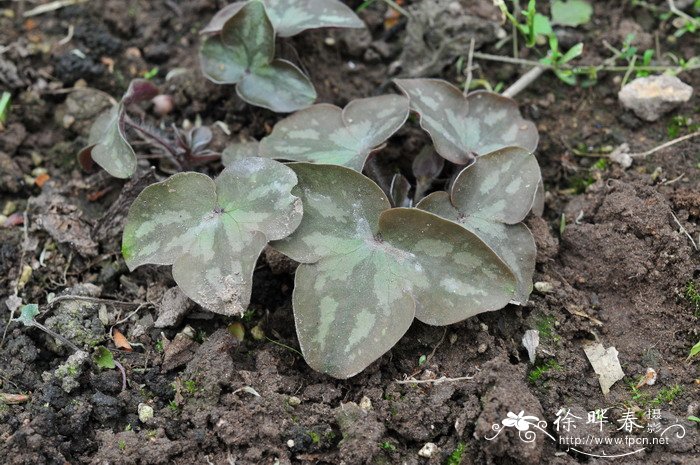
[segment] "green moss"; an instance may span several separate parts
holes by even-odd
[[[188,380],[184,382],[184,387],[187,392],[191,395],[195,394],[197,391],[197,386],[195,381],[193,380]]]
[[[695,281],[688,281],[684,289],[684,296],[687,301],[693,306],[696,317],[700,317],[700,292],[694,282]]]
[[[168,403],[168,409],[169,407],[172,411],[176,412],[179,410],[179,406],[175,400],[173,400]]]
[[[388,452],[395,452],[397,448],[396,447],[396,446],[391,443],[387,441],[385,441],[381,443],[380,442],[379,447],[383,450],[384,450]]]
[[[457,446],[447,459],[445,463],[447,465],[460,465],[462,462],[462,455],[466,448],[466,444],[459,442]]]
[[[545,373],[552,370],[561,370],[562,368],[560,364],[555,360],[553,359],[546,362],[535,367],[528,375],[528,379],[531,383],[535,383],[542,378]]]
[[[557,335],[554,330],[556,319],[551,316],[543,316],[536,321],[536,327],[539,332],[539,336],[543,341],[556,342],[560,341],[560,336]]]
[[[121,439],[118,442],[118,448],[122,451],[124,451],[126,448],[126,444],[125,440]]]
[[[678,395],[682,393],[683,389],[678,383],[676,385],[662,389],[657,395],[651,402],[651,405],[656,406],[668,403],[672,403]]]
[[[314,444],[318,445],[320,442],[321,438],[319,434],[317,432],[313,431],[308,431],[307,434],[311,439],[313,443]]]

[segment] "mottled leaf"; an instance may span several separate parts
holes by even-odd
[[[287,37],[295,35],[304,30],[325,27],[352,28],[364,28],[365,24],[351,9],[338,0],[263,0],[275,29],[279,37]]]
[[[295,66],[287,61],[274,59],[274,30],[263,5],[260,1],[253,0],[238,8],[231,8],[236,11],[224,22],[220,34],[206,38],[200,51],[200,61],[203,72],[208,79],[221,84],[237,84],[237,94],[246,102],[280,112],[288,112],[304,108],[312,104],[316,97],[316,93],[308,78]]]
[[[318,104],[295,113],[276,124],[271,134],[260,141],[260,155],[278,159],[342,165],[361,171],[369,154],[401,127],[409,115],[408,99],[397,95],[384,95],[376,97],[353,100],[344,109],[328,104]]]
[[[316,100],[317,94],[308,77],[292,63],[281,59],[275,59],[267,65],[259,67],[242,79],[237,86],[237,94],[246,102],[278,112],[287,113],[308,107]]]
[[[536,249],[533,237],[526,226],[521,222],[532,207],[536,190],[540,180],[540,171],[535,157],[524,149],[512,147],[500,150],[478,158],[473,164],[463,170],[454,181],[450,194],[443,192],[432,193],[418,203],[417,207],[458,223],[478,236],[501,257],[518,279],[518,290],[513,300],[521,303],[526,301],[532,289],[532,277],[535,265]]]
[[[532,122],[522,119],[516,103],[512,99],[493,93],[481,91],[470,93],[466,99],[460,90],[445,81],[433,79],[396,79],[395,83],[409,97],[411,109],[420,115],[421,126],[430,134],[437,152],[446,159],[457,164],[467,164],[476,156],[483,155],[505,147],[518,146],[533,152],[538,144],[538,134],[535,126]]]
[[[162,182],[149,186],[139,195],[130,208],[123,236],[122,251],[130,270],[144,264],[173,265],[173,277],[185,294],[194,301],[214,312],[227,315],[242,314],[249,303],[253,270],[258,256],[268,241],[284,238],[298,226],[302,215],[301,201],[289,193],[296,182],[296,176],[289,168],[272,160],[254,157],[239,160],[230,164],[215,181],[202,174],[191,172],[177,174]]]
[[[88,145],[79,152],[78,156],[85,167],[88,156],[111,175],[118,178],[128,178],[135,172],[137,164],[136,155],[124,135],[120,119],[125,107],[120,103],[105,111],[96,119],[91,128],[88,140]]]
[[[308,29],[327,27],[350,28],[365,28],[364,23],[352,10],[338,0],[262,0],[265,5],[270,19],[275,30],[280,37],[290,37]],[[223,27],[226,21],[234,16],[247,2],[236,2],[227,6],[218,12],[201,32],[205,34],[218,33]]]
[[[235,2],[228,5],[223,8],[216,13],[209,22],[200,32],[200,34],[219,34],[227,21],[238,13],[247,3],[246,1],[238,1],[240,2]]]
[[[227,166],[236,160],[249,157],[259,157],[259,141],[250,141],[248,142],[235,142],[227,146],[223,151],[221,155],[222,163]]]
[[[279,250],[303,264],[297,269],[293,299],[295,319],[301,348],[307,362],[315,369],[340,378],[353,376],[390,349],[408,329],[414,317],[433,325],[451,324],[482,312],[501,308],[513,298],[516,284],[515,278],[500,258],[475,235],[457,224],[421,210],[409,208],[391,208],[387,197],[374,182],[357,172],[343,166],[300,163],[288,164],[297,174],[300,184],[293,190],[304,202],[304,216],[298,229],[290,237],[272,244]]]

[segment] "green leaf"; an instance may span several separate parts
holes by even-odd
[[[2,95],[0,98],[0,124],[5,123],[9,114],[9,111],[11,107],[11,93],[7,91],[3,91]]]
[[[125,107],[120,103],[105,111],[96,119],[91,128],[88,140],[88,145],[80,151],[79,157],[90,157],[111,175],[118,178],[128,178],[135,172],[137,164],[136,156],[132,148],[125,138],[120,119]]]
[[[305,211],[300,227],[288,238],[275,242],[273,246],[293,259],[302,262],[296,273],[293,301],[295,319],[302,353],[311,367],[339,378],[353,376],[390,349],[408,329],[414,317],[433,326],[451,324],[482,312],[501,308],[513,298],[516,284],[514,276],[490,248],[465,228],[425,211],[409,208],[391,208],[388,199],[376,184],[358,172],[342,166],[299,163],[288,164],[297,174],[300,184],[292,191],[303,200]]]
[[[554,0],[551,5],[551,10],[552,22],[559,25],[575,27],[590,22],[593,11],[592,6],[585,0]]]
[[[696,422],[696,423],[700,424],[700,418],[695,416],[691,416],[693,415],[689,416],[686,418],[690,421]]]
[[[260,141],[260,154],[267,157],[289,160],[342,165],[361,171],[369,154],[385,141],[402,126],[408,117],[409,109],[408,99],[398,95],[385,95],[376,97],[353,100],[344,109],[328,104],[319,104],[298,112],[277,123],[270,135]]]
[[[568,50],[561,58],[559,62],[560,64],[566,63],[581,55],[583,51],[583,43],[577,43]]]
[[[495,251],[498,256],[506,263],[518,280],[518,288],[514,300],[520,304],[526,301],[532,289],[532,278],[535,266],[536,250],[535,242],[528,228],[521,222],[532,207],[541,177],[540,170],[535,157],[524,149],[511,147],[477,158],[475,162],[463,170],[454,181],[450,193],[436,192],[431,194],[418,203],[417,207],[429,211],[459,224],[476,235]]]
[[[688,359],[696,356],[699,354],[700,354],[700,341],[699,341],[691,348]]]
[[[106,348],[102,346],[97,346],[95,352],[94,357],[94,361],[96,365],[100,368],[105,369],[114,369],[116,366],[112,353]]]
[[[17,321],[21,323],[25,326],[31,326],[34,324],[35,318],[39,313],[39,308],[37,304],[28,304],[20,307],[20,316],[15,319]]]
[[[460,90],[445,81],[433,79],[398,79],[393,80],[409,98],[411,109],[420,115],[420,124],[431,136],[437,152],[446,159],[458,164],[465,164],[471,161],[474,155],[480,156],[510,146],[520,146],[533,153],[538,143],[538,134],[535,126],[532,122],[522,119],[516,103],[512,99],[493,93],[481,91],[473,92],[465,99]]]
[[[263,0],[269,17],[276,32],[280,37],[290,37],[308,29],[327,27],[348,28],[364,28],[365,26],[361,19],[349,8],[338,0]],[[225,22],[232,17],[245,6],[247,2],[236,2],[227,6],[218,12],[201,32],[205,34],[219,33]]]
[[[549,19],[545,16],[540,13],[536,13],[533,18],[533,33],[535,37],[540,36],[546,36],[553,32]]]
[[[206,77],[216,83],[223,84],[237,84],[237,94],[246,102],[280,112],[291,112],[311,105],[316,98],[316,93],[308,78],[296,66],[284,60],[274,59],[274,30],[263,5],[260,1],[253,0],[244,5],[235,8],[235,13],[223,23],[220,35],[208,37],[204,42],[200,51],[200,59],[202,70]]]
[[[149,186],[139,195],[130,208],[123,236],[122,252],[129,269],[145,264],[173,265],[173,277],[185,294],[196,302],[212,311],[226,315],[242,315],[250,300],[252,275],[257,258],[268,241],[282,239],[292,232],[301,221],[302,209],[301,201],[289,193],[296,182],[296,176],[289,168],[272,160],[254,157],[233,161],[215,181],[203,174],[191,172],[177,174],[162,182]]]

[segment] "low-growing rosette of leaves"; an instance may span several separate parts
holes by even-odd
[[[516,279],[505,263],[477,236],[456,223],[416,208],[392,208],[383,191],[372,181],[356,171],[342,166],[304,163],[294,163],[287,165],[297,173],[299,183],[292,192],[304,202],[304,216],[298,229],[287,238],[271,245],[301,264],[296,272],[293,305],[298,337],[304,357],[312,368],[339,378],[347,378],[359,372],[387,351],[401,338],[415,318],[432,325],[451,324],[482,312],[500,309],[514,298]]]
[[[277,123],[271,134],[260,141],[259,152],[262,156],[287,160],[342,165],[361,171],[369,154],[396,132],[405,122],[409,113],[409,100],[402,96],[391,94],[354,100],[343,109],[331,104],[318,104],[297,112]]]
[[[173,265],[172,271],[174,279],[186,295],[204,307],[214,312],[227,315],[241,315],[249,304],[253,271],[257,258],[268,241],[282,239],[294,231],[301,221],[302,209],[301,200],[290,193],[297,180],[295,173],[284,165],[272,160],[254,157],[236,161],[229,166],[214,180],[203,174],[192,172],[177,173],[164,181],[149,186],[139,195],[130,208],[123,236],[122,253],[130,270],[144,264]]]
[[[310,106],[316,98],[316,93],[307,76],[293,64],[285,60],[274,58],[275,50],[275,36],[273,27],[263,4],[257,0],[253,0],[244,4],[235,14],[225,21],[219,34],[206,37],[200,51],[200,61],[203,72],[208,79],[218,84],[236,84],[236,91],[240,98],[251,104],[267,108],[277,112],[289,112]]]
[[[518,286],[514,301],[520,303],[526,301],[532,289],[532,278],[535,266],[536,250],[534,239],[528,228],[521,222],[532,207],[540,177],[540,169],[534,156],[525,149],[517,147],[509,147],[477,158],[474,163],[462,170],[453,183],[449,193],[442,191],[432,193],[418,203],[417,207],[458,223],[478,236],[501,257],[517,278]]]
[[[522,118],[516,103],[511,99],[492,92],[480,91],[471,93],[465,98],[459,89],[443,80],[431,79],[395,79],[394,83],[409,97],[411,110],[419,113],[421,126],[430,134],[436,150],[442,157],[456,164],[467,164],[477,157],[510,146],[520,146],[533,153],[538,144],[538,133],[534,124]]]
[[[361,19],[348,7],[337,0],[262,0],[275,32],[281,37],[289,37],[297,34],[307,29],[311,29],[327,27],[346,28],[364,28],[365,26]],[[218,12],[201,32],[205,34],[217,33],[221,31],[225,22],[243,8],[248,2],[239,1],[228,5]]]

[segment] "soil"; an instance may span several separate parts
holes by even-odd
[[[232,86],[218,86],[205,81],[197,70],[198,31],[224,3],[211,0],[177,1],[110,0],[81,3],[27,19],[21,13],[35,2],[2,2],[0,43],[10,47],[0,55],[0,84],[13,93],[13,106],[0,137],[0,208],[14,202],[17,213],[0,232],[0,303],[8,302],[25,264],[33,270],[18,290],[23,301],[42,305],[38,321],[84,348],[106,345],[125,369],[126,390],[119,370],[99,369],[91,359],[69,358],[73,351],[39,330],[0,320],[0,333],[8,331],[0,353],[0,393],[29,394],[25,402],[0,405],[0,456],[4,464],[129,464],[448,463],[480,464],[607,463],[609,459],[592,457],[539,434],[533,443],[524,443],[512,428],[493,441],[486,440],[510,410],[547,420],[546,432],[556,438],[591,434],[591,424],[567,434],[553,423],[561,407],[584,419],[588,411],[609,407],[612,435],[624,413],[659,409],[661,425],[683,424],[686,436],[617,460],[618,464],[693,464],[700,458],[700,428],[686,417],[700,415],[700,364],[687,360],[690,348],[699,340],[700,307],[688,297],[689,286],[700,289],[700,255],[689,238],[700,241],[700,139],[689,140],[640,160],[629,169],[577,154],[627,143],[640,152],[667,141],[675,116],[698,117],[698,97],[654,123],[643,122],[617,105],[620,76],[604,75],[591,87],[568,86],[546,73],[517,98],[524,116],[537,123],[541,139],[537,153],[547,190],[545,215],[526,220],[539,245],[535,281],[552,285],[546,292],[534,292],[525,306],[512,306],[444,328],[415,323],[396,347],[356,377],[339,381],[310,370],[299,353],[291,309],[294,266],[269,250],[257,264],[251,309],[242,320],[211,315],[175,296],[169,268],[148,266],[129,273],[119,253],[121,228],[130,202],[146,185],[166,175],[167,166],[145,157],[134,180],[126,182],[80,171],[75,159],[100,105],[77,105],[65,89],[86,86],[119,97],[131,79],[157,67],[155,83],[174,98],[175,111],[160,119],[144,106],[145,119],[162,128],[199,118],[214,129],[213,150],[221,150],[228,141],[264,137],[281,116],[237,100]],[[384,27],[385,3],[377,1],[361,13],[369,32],[308,31],[279,46],[280,52],[306,68],[322,101],[343,105],[352,99],[390,91],[391,72],[411,74],[412,61],[399,61],[407,28],[405,17],[388,29]],[[655,46],[687,58],[700,50],[698,34],[670,41],[671,24],[628,2],[598,2],[590,25],[562,31],[562,43],[585,41],[584,63],[598,62],[608,56],[603,41],[619,46],[627,33],[636,31],[640,48]],[[410,172],[410,161],[430,140],[413,119],[378,153],[376,173]],[[593,340],[617,349],[625,376],[605,397],[582,347]],[[522,70],[514,66],[480,61],[477,76],[511,83]],[[528,328],[541,331],[535,367],[520,340]],[[457,57],[439,57],[446,62],[435,74],[453,82],[464,80],[453,65]],[[131,352],[116,349],[109,335],[113,325],[134,345]],[[489,1],[467,2],[469,13],[493,19]],[[474,376],[470,379],[433,383],[396,383],[410,374],[421,380]],[[632,389],[650,366],[658,372],[656,384]],[[51,178],[42,188],[26,177],[42,167]],[[500,50],[485,38],[482,51],[508,55],[511,42]],[[247,334],[241,342],[227,328],[239,320]],[[687,83],[700,90],[700,72],[681,74]],[[623,454],[633,449],[619,444],[604,448],[607,455]],[[48,305],[48,295],[86,295]],[[417,454],[427,442],[438,446],[428,459]],[[170,311],[166,328],[153,325],[164,310]],[[138,418],[145,405],[153,408],[153,418]],[[233,136],[226,136],[215,121],[224,122]],[[166,81],[166,74],[178,67],[184,71]],[[213,163],[201,169],[214,174],[220,167]],[[643,429],[635,437],[658,436]],[[137,145],[142,157],[152,149]]]

